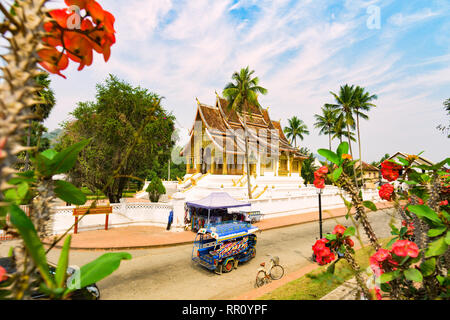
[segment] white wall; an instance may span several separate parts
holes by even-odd
[[[108,228],[143,225],[154,226],[167,226],[169,213],[172,208],[172,203],[127,203],[123,202],[118,204],[110,204],[113,208],[113,213],[109,215]],[[75,219],[73,215],[73,210],[76,206],[65,206],[63,207],[55,207],[53,217],[53,234],[60,234],[64,232],[74,223]],[[78,224],[78,231],[82,231],[104,229],[106,215],[102,214],[97,214],[84,216]]]
[[[111,204],[113,208],[113,212],[109,217],[109,228],[141,225],[166,227],[170,211],[174,210],[174,219],[171,231],[182,231],[184,220],[184,204],[186,200],[185,195],[179,192],[174,194],[173,200],[168,203],[145,203],[140,202],[134,203],[126,203],[124,199],[120,200],[124,202],[116,204]],[[250,200],[251,205],[251,210],[260,211],[266,219],[283,216],[310,212],[318,210],[318,196],[315,187],[310,185],[293,191],[283,192],[279,190],[270,188],[267,191],[267,197],[260,199],[254,199]],[[75,206],[67,207],[54,207],[55,211],[53,217],[53,234],[59,234],[65,232],[74,222],[73,210]],[[345,206],[338,192],[338,188],[333,186],[328,186],[323,190],[322,197],[322,209],[340,208]],[[78,231],[84,231],[89,230],[104,229],[105,215],[101,214],[99,215],[89,215],[84,217],[78,224]],[[377,189],[363,190],[363,199],[376,202],[380,201]],[[239,188],[234,187],[224,191],[240,191],[245,187]],[[231,196],[236,196],[233,192],[229,192]],[[210,189],[211,192],[220,190],[216,189]],[[347,200],[350,200],[348,196],[344,195]]]

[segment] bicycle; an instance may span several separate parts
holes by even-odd
[[[265,284],[270,282],[273,280],[277,280],[281,279],[284,274],[284,269],[279,263],[279,257],[275,256],[273,257],[271,256],[270,262],[270,266],[267,270],[265,267],[265,262],[261,263],[257,273],[255,286],[260,287]]]

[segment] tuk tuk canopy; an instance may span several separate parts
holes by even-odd
[[[225,192],[212,192],[210,195],[204,198],[197,201],[187,202],[186,203],[188,206],[193,207],[212,210],[217,209],[233,208],[240,207],[250,206],[252,204],[241,201],[235,199]]]

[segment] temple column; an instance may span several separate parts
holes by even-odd
[[[227,171],[227,156],[225,151],[223,154],[223,161],[222,174],[226,175],[228,174]]]
[[[292,169],[291,162],[291,158],[289,152],[287,155],[287,165],[288,169],[287,167],[289,174],[290,177],[292,172],[291,169]]]

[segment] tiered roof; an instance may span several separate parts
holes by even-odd
[[[228,108],[228,102],[225,98],[219,97],[216,92],[216,101],[215,106],[211,106],[204,104],[197,100],[197,111],[195,119],[203,122],[205,127],[205,132],[212,141],[222,152],[225,147],[225,153],[237,154],[241,155],[245,154],[245,146],[243,137],[244,123],[245,121],[249,134],[249,146],[250,150],[255,149],[259,146],[266,149],[269,154],[272,148],[292,153],[297,158],[307,159],[307,157],[301,154],[298,149],[294,148],[289,142],[285,136],[279,121],[272,121],[269,116],[268,110],[250,105],[245,105],[247,112],[239,113]],[[279,141],[278,146],[271,142],[271,130],[275,130],[276,135]],[[190,132],[191,140],[194,132],[194,125]],[[186,153],[187,149],[190,144],[187,144],[182,153]],[[267,139],[264,135],[268,135]]]

